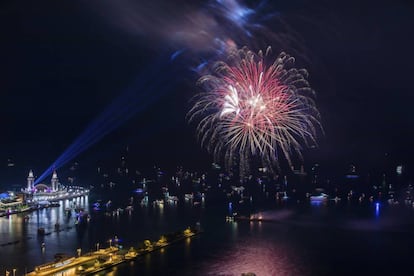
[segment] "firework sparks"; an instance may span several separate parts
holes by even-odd
[[[248,171],[252,161],[258,160],[271,170],[279,167],[280,155],[292,166],[292,158],[295,153],[301,159],[302,145],[311,146],[316,144],[317,129],[322,129],[319,120],[319,114],[314,101],[314,93],[306,79],[308,75],[306,69],[295,69],[294,64],[294,58],[284,53],[280,54],[272,64],[266,64],[270,51],[270,46],[264,55],[261,51],[257,54],[245,48],[233,52],[230,56],[228,62],[218,62],[213,68],[213,73],[199,78],[199,84],[206,90],[197,96],[194,105],[188,113],[189,122],[198,121],[197,131],[202,145],[219,161],[224,157],[227,168],[231,168],[235,159],[239,161],[241,175]]]

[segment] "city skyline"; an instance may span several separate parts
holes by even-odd
[[[185,47],[166,38],[166,34],[150,21],[143,27],[152,26],[147,33],[139,29],[135,32],[125,26],[115,13],[111,14],[108,7],[95,6],[77,1],[61,5],[48,1],[34,4],[27,1],[3,3],[1,29],[6,41],[1,46],[1,79],[0,124],[2,131],[0,156],[3,168],[9,158],[26,168],[37,166],[36,171],[46,169],[88,126],[118,98],[164,54],[171,56]],[[318,138],[319,147],[304,152],[305,162],[338,163],[362,163],[370,167],[380,166],[387,157],[396,162],[412,165],[414,161],[411,148],[413,120],[410,110],[412,100],[410,82],[411,66],[414,62],[413,41],[408,34],[414,25],[411,17],[412,5],[406,1],[369,1],[362,4],[357,1],[335,4],[324,1],[299,1],[279,6],[268,3],[261,13],[273,15],[273,20],[259,21],[269,34],[278,35],[279,26],[273,22],[286,22],[300,40],[300,46],[307,50],[296,61],[310,72],[309,80],[317,95],[316,100],[325,134]],[[93,163],[112,155],[129,144],[134,153],[151,162],[191,164],[196,159],[206,164],[214,159],[199,146],[194,128],[186,123],[185,116],[190,107],[189,101],[197,92],[196,81],[198,76],[192,70],[193,59],[206,58],[205,49],[199,52],[179,55],[172,60],[167,76],[149,75],[154,83],[165,77],[176,81],[172,87],[153,89],[158,97],[130,117],[82,152],[79,157]],[[206,8],[201,1],[189,5],[178,0],[173,8],[174,19],[186,15],[186,11],[198,11]],[[257,44],[273,46],[294,54],[301,50],[295,45],[281,45],[270,36]],[[152,12],[159,15],[156,19],[164,18],[166,2],[156,0],[153,5],[145,5]],[[249,3],[248,7],[257,7],[259,3]],[[161,27],[169,26],[165,21],[160,21]]]

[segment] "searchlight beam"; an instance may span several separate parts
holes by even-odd
[[[113,102],[94,120],[89,124],[86,128],[74,141],[36,180],[34,186],[47,177],[55,170],[63,166],[84,151],[99,141],[104,137],[123,124],[137,113],[146,110],[147,107],[152,104],[164,94],[173,83],[169,78],[170,74],[168,70],[171,64],[160,60],[154,63],[142,74],[136,80],[126,91]]]

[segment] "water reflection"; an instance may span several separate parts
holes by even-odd
[[[283,246],[276,243],[270,243],[264,240],[252,239],[245,241],[240,241],[230,249],[217,255],[213,261],[203,266],[200,275],[239,275],[250,272],[254,273],[257,275],[308,275],[307,271],[304,270],[303,267],[299,266],[295,262],[291,262],[289,255]]]
[[[176,231],[200,221],[205,232],[194,239],[188,239],[153,254],[149,254],[134,262],[123,265],[99,275],[156,275],[160,274],[207,275],[240,275],[251,271],[259,275],[306,275],[316,267],[325,267],[332,259],[332,250],[338,248],[364,248],[365,244],[360,242],[370,239],[374,230],[377,238],[387,240],[387,230],[398,231],[405,229],[406,221],[412,221],[413,213],[411,209],[404,214],[401,209],[383,206],[377,211],[375,204],[363,207],[329,205],[294,207],[282,206],[276,210],[259,212],[266,221],[258,222],[226,222],[224,218],[228,213],[228,201],[217,207],[209,205],[207,200],[205,209],[186,202],[175,205],[166,204],[162,209],[152,204],[145,206],[135,206],[132,212],[120,212],[116,215],[106,215],[104,211],[89,211],[92,217],[90,223],[83,226],[75,225],[76,209],[90,210],[87,197],[71,201],[62,201],[60,206],[31,213],[0,218],[0,244],[19,239],[18,243],[2,247],[0,260],[4,260],[3,256],[9,256],[8,263],[0,263],[0,267],[16,267],[20,271],[24,271],[25,267],[30,271],[36,265],[53,260],[56,253],[65,253],[73,257],[79,248],[85,253],[108,246],[115,241],[116,235],[121,245],[138,247],[144,239],[156,240],[163,234]],[[38,227],[44,227],[46,235],[42,236],[37,235]],[[335,251],[335,255],[349,257],[345,252]],[[57,221],[60,225],[59,232],[54,228]],[[316,265],[307,261],[313,259]],[[365,251],[372,250],[366,245]],[[67,208],[72,208],[69,216]],[[42,243],[46,244],[42,253]],[[331,267],[329,271],[335,271],[335,267]]]
[[[186,259],[191,257],[191,238],[186,238],[185,241],[185,246],[184,255]]]
[[[379,217],[380,213],[380,203],[377,202],[375,205],[375,216],[378,217]]]
[[[29,213],[16,214],[0,218],[0,245],[3,245],[1,249],[1,256],[9,256],[7,264],[1,262],[0,265],[17,268],[20,271],[31,270],[37,265],[54,260],[54,255],[59,252],[66,252],[70,255],[75,255],[77,244],[72,242],[76,234],[75,226],[73,220],[67,219],[66,210],[72,203],[67,200],[62,200],[59,207],[51,207],[39,210]],[[73,204],[86,210],[89,208],[88,203],[88,197],[84,196],[73,200]],[[44,235],[38,235],[38,228],[44,228]]]

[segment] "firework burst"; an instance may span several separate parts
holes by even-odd
[[[265,53],[261,51],[257,54],[245,48],[234,51],[229,57],[227,62],[220,61],[213,66],[211,74],[202,76],[197,83],[203,87],[204,91],[195,97],[194,105],[187,114],[189,122],[197,122],[197,133],[203,147],[213,154],[217,162],[224,159],[227,168],[231,170],[236,160],[239,164],[241,176],[248,172],[251,165],[256,159],[273,172],[278,167],[282,155],[291,167],[293,155],[302,158],[303,146],[309,146],[316,145],[316,137],[317,131],[322,129],[319,120],[319,114],[314,101],[314,93],[306,79],[308,75],[306,69],[295,69],[294,64],[294,58],[284,53],[279,54],[273,63],[266,63],[271,51],[270,46]]]

